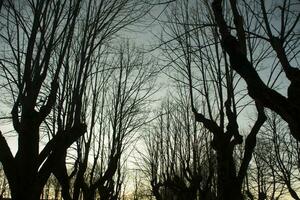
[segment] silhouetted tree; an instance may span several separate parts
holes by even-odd
[[[90,108],[92,114],[90,119],[93,120],[90,124],[95,124],[89,131],[88,138],[82,140],[77,148],[78,154],[78,161],[79,166],[76,178],[84,195],[84,199],[89,199],[94,198],[96,194],[96,190],[98,190],[100,198],[105,200],[112,199],[117,199],[120,195],[121,185],[124,178],[122,163],[122,154],[131,142],[133,135],[146,121],[148,114],[145,110],[149,101],[148,98],[154,93],[153,82],[155,75],[155,64],[150,60],[146,59],[144,55],[136,49],[131,47],[128,43],[120,44],[119,50],[111,56],[116,57],[111,64],[114,68],[110,76],[100,81],[102,86],[97,83],[93,86],[94,90],[91,94],[93,95],[92,102],[92,107],[88,108],[88,104],[86,115],[90,115],[88,111]],[[83,175],[89,171],[89,175],[85,180]],[[89,156],[92,152],[93,157],[92,161]],[[89,163],[91,163],[91,169],[87,168]]]
[[[214,199],[215,189],[214,179],[216,169],[215,156],[212,150],[209,136],[201,126],[197,125],[193,118],[193,114],[190,109],[188,94],[183,90],[179,92],[178,98],[174,99],[169,98],[163,103],[159,109],[157,118],[149,128],[149,133],[145,140],[147,147],[146,153],[144,156],[144,168],[152,188],[152,192],[156,199]]]
[[[240,3],[235,0],[228,1],[230,5],[228,12],[232,13],[235,33],[229,28],[230,20],[224,17],[224,6],[227,1],[218,0],[214,0],[212,6],[214,17],[220,33],[221,37],[222,46],[226,52],[230,59],[230,67],[236,71],[246,82],[249,95],[263,106],[269,108],[277,113],[288,123],[291,133],[296,140],[300,141],[300,102],[299,98],[300,94],[300,70],[297,62],[297,58],[299,51],[299,35],[296,28],[299,23],[300,14],[299,13],[299,1],[294,1],[286,0],[279,2],[265,2],[264,0],[245,2]],[[259,75],[249,56],[246,52],[246,37],[256,37],[262,42],[267,41],[281,66],[280,71],[283,71],[287,79],[290,83],[286,90],[287,96],[282,95],[280,91],[273,88],[266,84]],[[252,26],[250,32],[245,29],[245,15],[249,14],[253,17],[252,23],[256,23],[258,26]],[[245,12],[241,12],[243,8]]]
[[[299,198],[298,194],[297,194],[299,178],[300,174],[298,165],[299,161],[299,145],[297,141],[291,136],[286,122],[281,119],[276,113],[270,112],[268,115],[268,119],[262,130],[263,136],[259,136],[259,147],[256,151],[255,161],[257,167],[260,171],[252,173],[254,177],[257,173],[257,177],[258,176],[264,177],[265,184],[272,183],[273,187],[264,187],[267,188],[273,188],[272,192],[265,192],[265,196],[271,195],[270,199],[274,198],[275,192],[277,196],[280,192],[281,189],[284,193],[288,192],[293,199],[298,200]],[[275,185],[279,185],[276,188]],[[279,188],[283,186],[283,189]],[[272,182],[269,180],[273,180]]]
[[[253,107],[249,106],[249,99],[247,100],[245,92],[242,88],[242,83],[230,67],[227,56],[222,48],[216,28],[213,26],[214,22],[212,14],[206,1],[198,2],[179,1],[171,5],[166,14],[166,23],[162,22],[164,26],[163,30],[166,36],[162,35],[162,50],[172,66],[172,70],[176,71],[178,75],[172,75],[172,78],[180,82],[184,86],[188,86],[191,103],[191,109],[195,116],[195,120],[203,125],[209,132],[213,134],[212,147],[216,151],[218,188],[217,193],[218,199],[243,199],[242,187],[256,142],[256,136],[266,119],[263,108],[259,101],[255,102],[255,106],[257,113],[257,117],[251,128],[246,135],[245,144],[239,164],[234,156],[237,146],[243,144],[243,139],[241,129],[238,121],[242,111]],[[255,57],[251,51],[252,58],[251,62],[257,64],[259,59],[264,59],[265,57]],[[197,108],[194,102],[201,102],[201,107]],[[255,41],[249,41],[250,46]],[[203,12],[203,7],[208,9]],[[258,49],[252,49],[253,52]]]
[[[148,99],[154,92],[154,83],[156,72],[155,64],[152,60],[145,57],[145,55],[127,42],[121,44],[119,48],[116,52],[106,50],[112,47],[103,45],[98,49],[98,53],[93,62],[93,67],[89,73],[87,87],[83,94],[82,117],[90,125],[84,137],[77,141],[74,147],[76,150],[73,169],[68,173],[66,163],[66,155],[60,166],[54,173],[60,181],[63,189],[67,193],[63,193],[65,199],[78,199],[82,195],[84,199],[92,199],[98,196],[102,199],[117,199],[120,195],[121,185],[124,179],[123,166],[124,159],[121,156],[126,148],[131,143],[131,139],[136,131],[145,123],[148,114],[145,110],[149,100]],[[62,97],[68,99],[69,94],[62,94]],[[71,96],[74,90],[67,90]],[[68,117],[62,121],[67,121]]]
[[[65,199],[70,199],[69,190],[69,180],[61,177],[67,177],[66,160],[67,150],[70,145],[86,132],[85,118],[83,118],[83,100],[93,65],[96,59],[98,48],[113,39],[120,30],[141,18],[151,7],[144,2],[124,0],[105,1],[79,0],[68,1],[64,0],[58,0],[49,2],[44,0],[30,1],[7,1],[1,12],[1,41],[5,50],[1,54],[1,69],[3,76],[2,89],[8,91],[13,102],[12,111],[12,119],[14,128],[18,135],[18,152],[14,158],[3,135],[0,136],[0,159],[3,163],[5,173],[8,179],[13,199],[38,199],[52,171],[62,186]],[[41,136],[48,135],[45,147],[41,151],[39,148]],[[48,120],[52,120],[54,125],[49,129]]]
[[[56,162],[64,151],[86,131],[86,125],[79,120],[74,123],[67,129],[62,129],[58,131],[41,151],[39,150],[40,138],[42,133],[41,126],[49,115],[55,104],[60,81],[60,73],[70,73],[65,67],[70,52],[69,51],[71,45],[76,22],[80,8],[81,0],[68,1],[59,0],[55,1],[8,1],[8,6],[1,10],[1,23],[7,24],[1,31],[1,43],[5,51],[1,52],[1,70],[6,82],[5,88],[10,92],[13,103],[11,114],[14,129],[18,135],[18,150],[15,156],[13,156],[2,133],[0,137],[0,160],[2,161],[5,173],[7,177],[13,199],[39,199],[43,188]]]
[[[269,142],[264,139],[259,137],[256,149],[253,156],[253,160],[249,169],[247,179],[247,186],[246,195],[248,198],[259,199],[263,200],[266,199],[279,199],[282,194],[283,196],[284,190],[284,185],[279,182],[276,172],[274,167],[268,167],[273,165],[274,161],[267,156],[270,152],[271,147]]]

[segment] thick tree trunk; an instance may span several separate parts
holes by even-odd
[[[236,178],[236,174],[235,165],[233,160],[232,151],[225,148],[221,149],[223,150],[217,150],[217,160],[218,164],[217,171],[218,178],[217,183],[217,188],[218,192],[217,197],[218,200],[243,200],[243,197],[241,193],[241,189],[237,183]]]
[[[21,128],[19,132],[18,143],[19,148],[15,158],[16,168],[16,182],[11,186],[12,190],[11,195],[12,195],[12,199],[17,200],[25,199],[32,200],[36,200],[40,199],[40,195],[42,190],[37,180],[38,178],[38,169],[39,139],[39,124],[37,118],[37,113],[33,111],[33,112],[26,111],[26,114],[24,114],[21,125]]]
[[[66,130],[57,134],[47,145],[39,155],[39,148],[38,150],[39,138],[39,126],[28,126],[31,127],[37,127],[29,131],[25,131],[27,126],[19,132],[19,148],[15,158],[9,155],[9,160],[0,153],[0,156],[11,162],[11,165],[5,165],[5,169],[8,174],[14,174],[11,172],[17,172],[13,175],[7,176],[13,200],[39,200],[44,186],[46,183],[51,173],[59,162],[64,156],[66,149],[77,139],[86,132],[86,124],[81,124],[68,130]],[[0,136],[0,144],[6,144],[4,138]],[[73,130],[77,130],[75,134]],[[16,169],[9,168],[11,166]]]

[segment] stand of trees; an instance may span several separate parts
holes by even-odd
[[[230,68],[227,57],[220,44],[218,36],[215,27],[205,28],[199,28],[199,22],[206,20],[213,22],[213,19],[209,12],[205,13],[200,12],[202,4],[197,2],[191,3],[187,1],[180,1],[169,8],[169,12],[167,12],[167,23],[164,29],[165,33],[172,38],[172,42],[164,42],[165,38],[161,38],[164,45],[163,49],[173,69],[178,72],[178,75],[173,75],[175,80],[179,80],[184,86],[189,88],[188,93],[191,109],[194,113],[196,122],[201,123],[206,130],[212,135],[212,147],[216,153],[217,169],[216,167],[217,179],[217,199],[243,199],[242,188],[247,171],[256,143],[256,136],[266,119],[262,105],[258,102],[255,102],[254,107],[257,113],[256,119],[250,129],[242,133],[238,120],[239,115],[249,108],[245,93],[242,88],[242,84],[240,80]],[[245,143],[239,164],[235,159],[234,156],[235,149],[243,143],[243,135],[245,138]],[[194,104],[198,102],[199,108]],[[255,62],[255,56],[252,62]]]
[[[147,145],[147,152],[144,156],[144,171],[151,184],[151,190],[156,199],[160,200],[165,199],[214,199],[216,192],[216,155],[213,151],[211,144],[211,136],[201,126],[197,125],[189,109],[189,103],[183,90],[181,96],[175,100],[169,98],[163,103],[159,109],[159,116],[152,126],[148,134],[145,138],[145,142]]]
[[[138,162],[142,177],[135,177],[135,184],[129,184],[133,199],[189,199],[210,200],[279,199],[287,196],[299,200],[300,170],[300,115],[299,26],[299,0],[286,0],[269,2],[262,0],[239,1],[233,0],[184,0],[170,1],[106,0],[31,0],[9,1],[0,1],[0,73],[1,115],[9,110],[10,114],[0,117],[11,125],[13,131],[6,133],[1,126],[0,137],[0,160],[1,164],[0,199],[9,193],[12,199],[62,198],[66,200],[93,199],[110,200],[125,199],[127,167],[128,149],[137,144]],[[160,24],[159,46],[155,48],[156,59],[141,45],[135,45],[122,37],[137,29],[146,15],[153,16],[153,7],[161,10],[152,22]],[[161,71],[169,84],[168,97],[159,102],[154,100],[153,95],[156,91],[155,79],[160,76]],[[15,155],[8,141],[9,137],[17,138],[17,147]],[[159,71],[157,65],[164,65]]]
[[[183,1],[172,2],[165,12],[165,17],[160,21],[162,25],[161,48],[171,69],[170,76],[183,87],[189,87],[190,106],[196,121],[201,123],[206,130],[213,136],[211,143],[216,155],[217,188],[216,193],[217,199],[244,199],[243,186],[247,178],[247,173],[255,148],[258,134],[267,118],[264,112],[264,107],[272,109],[284,119],[289,125],[290,134],[297,139],[299,119],[298,105],[299,101],[295,97],[298,91],[298,68],[291,67],[291,63],[297,64],[298,44],[298,37],[296,27],[300,16],[293,6],[299,6],[298,2],[288,1],[267,4],[263,1],[242,2],[232,1],[213,1],[212,5],[207,1]],[[288,87],[287,98],[275,90],[284,71],[291,83]],[[256,113],[256,120],[244,119],[243,123],[252,123],[248,129],[241,127],[239,120],[242,114],[249,109],[253,112],[255,107]],[[257,71],[262,70],[262,66],[269,65],[272,60],[274,65],[269,68],[270,74],[263,73],[262,77],[267,79],[265,83],[259,78]],[[279,19],[271,29],[269,19],[279,17]],[[288,189],[293,198],[298,198],[295,191]],[[241,150],[238,161],[235,157],[237,149]],[[279,33],[281,37],[273,36],[272,31]],[[254,101],[249,98],[248,93],[252,97]],[[245,90],[245,82],[248,90]],[[285,182],[288,188],[289,183]]]
[[[150,8],[145,2],[122,0],[109,1],[77,0],[59,0],[51,1],[41,0],[35,1],[26,0],[22,1],[6,1],[1,10],[1,43],[4,50],[1,54],[1,73],[3,90],[9,94],[11,113],[13,126],[18,138],[18,149],[15,157],[11,152],[4,136],[0,135],[0,159],[11,190],[12,199],[39,199],[45,184],[52,173],[56,176],[63,188],[63,195],[67,200],[69,191],[67,180],[62,177],[67,176],[65,161],[68,148],[87,132],[87,128],[93,128],[93,124],[89,124],[83,113],[87,112],[85,102],[90,100],[85,91],[89,90],[88,83],[95,84],[94,73],[108,73],[104,71],[95,71],[94,66],[107,63],[98,63],[98,57],[102,57],[101,50],[105,44],[113,40],[117,33],[127,26],[141,18]],[[120,84],[119,101],[123,98],[134,103],[139,100],[136,93],[128,95],[124,94],[123,77],[121,77]],[[122,144],[116,149],[112,148],[115,152],[111,152],[110,164],[116,166],[120,157]],[[125,77],[129,75],[131,64],[128,59],[125,68],[122,59],[119,66],[106,66],[106,68],[119,68],[126,70]],[[40,150],[40,141],[45,133],[49,135],[44,147]],[[115,134],[124,130],[114,122]],[[143,87],[134,83],[131,90],[135,92]],[[48,127],[50,119],[53,123],[52,127]],[[144,64],[138,61],[135,65]],[[119,102],[124,110],[123,102]],[[113,116],[119,121],[119,116]],[[121,136],[115,136],[119,141]],[[138,77],[136,82],[142,78]],[[116,109],[120,109],[118,104]]]

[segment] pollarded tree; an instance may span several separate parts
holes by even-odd
[[[144,55],[135,48],[130,47],[129,43],[125,43],[120,46],[118,51],[111,56],[116,57],[110,65],[115,67],[111,75],[105,82],[104,87],[90,94],[97,95],[91,100],[95,101],[93,107],[87,107],[90,111],[96,115],[93,119],[93,114],[90,119],[94,121],[95,127],[89,130],[90,138],[83,141],[79,147],[79,167],[77,177],[80,183],[82,192],[86,200],[96,196],[97,189],[101,200],[117,199],[120,195],[120,191],[123,178],[122,162],[124,162],[123,154],[125,149],[130,145],[133,135],[146,121],[148,114],[145,110],[149,102],[148,98],[153,94],[153,82],[155,75],[155,64],[150,60],[146,59]],[[85,181],[82,176],[85,174],[89,174]],[[87,167],[80,169],[80,164]],[[87,166],[91,162],[91,169]],[[92,153],[93,159],[89,158]],[[101,98],[96,101],[97,96]],[[100,88],[96,86],[92,88]]]
[[[300,141],[300,102],[299,98],[300,94],[300,72],[298,64],[299,42],[299,30],[297,30],[299,23],[300,16],[299,11],[299,1],[289,0],[267,2],[263,0],[245,1],[240,2],[235,0],[226,1],[218,0],[214,0],[212,4],[212,8],[216,24],[219,30],[222,47],[230,58],[230,67],[236,71],[246,82],[249,95],[263,106],[268,108],[274,111],[278,114],[288,123],[291,133],[296,140]],[[284,72],[287,82],[289,82],[289,86],[285,88],[285,95],[279,90],[273,88],[268,84],[268,79],[264,79],[263,75],[259,75],[258,71],[251,61],[251,57],[246,52],[246,37],[255,37],[261,42],[267,42],[277,60],[281,67],[279,71]],[[224,17],[225,5],[228,1],[231,7],[227,10],[233,15],[233,28],[230,26],[231,20]],[[249,29],[245,28],[246,15],[251,15],[252,21],[258,26],[253,26]],[[269,69],[274,67],[269,63]]]
[[[116,33],[126,26],[141,18],[151,7],[145,6],[144,2],[121,0],[96,2],[91,0],[77,0],[69,1],[59,0],[50,2],[41,0],[33,1],[27,0],[17,2],[8,2],[1,11],[1,37],[5,50],[1,55],[1,68],[3,76],[3,89],[9,91],[14,104],[12,108],[12,119],[14,128],[18,135],[18,152],[14,158],[4,138],[1,134],[1,148],[0,158],[3,164],[12,192],[12,196],[15,200],[19,198],[38,199],[43,186],[52,172],[59,178],[61,174],[66,174],[65,160],[67,148],[82,135],[86,132],[86,125],[82,113],[84,93],[93,63],[96,49],[114,37]],[[49,139],[43,149],[39,151],[39,144],[43,128],[48,125],[46,121],[47,117],[53,119],[55,126],[48,131]],[[61,185],[68,185],[67,180],[59,179]],[[68,189],[62,192],[68,194]],[[59,94],[59,101],[56,100]]]
[[[84,199],[93,199],[97,197],[101,199],[117,199],[120,195],[121,186],[124,178],[123,167],[124,158],[122,156],[125,150],[131,143],[131,139],[136,131],[146,122],[148,112],[144,112],[149,102],[148,98],[154,93],[154,83],[156,72],[155,62],[151,59],[146,58],[144,54],[135,47],[131,47],[128,42],[121,44],[116,51],[108,51],[109,47],[104,45],[99,48],[98,54],[94,56],[93,68],[90,72],[89,80],[84,95],[82,116],[87,122],[89,127],[84,137],[77,141],[75,148],[76,152],[74,166],[71,173],[67,174],[67,168],[63,167],[58,168],[64,170],[55,174],[62,184],[65,199],[78,199],[82,195]],[[68,179],[73,178],[73,182]],[[63,165],[65,166],[65,159]]]
[[[194,113],[196,121],[201,123],[213,136],[212,145],[216,152],[217,162],[217,176],[218,186],[217,193],[218,199],[243,199],[242,188],[244,180],[247,174],[247,170],[256,144],[256,136],[266,119],[263,108],[260,102],[255,102],[255,106],[251,105],[251,99],[247,99],[245,90],[242,89],[243,84],[234,72],[230,67],[227,56],[221,47],[218,34],[214,24],[212,13],[206,1],[178,1],[172,4],[166,13],[166,20],[161,22],[164,26],[164,34],[162,40],[162,49],[172,68],[172,78],[181,83],[189,88],[189,94],[191,101],[191,108]],[[256,65],[266,58],[268,54],[264,53],[264,49],[257,49],[255,44],[258,40],[248,38],[248,48],[250,52],[253,65]],[[252,123],[251,128],[246,131],[242,132],[240,126],[240,121],[243,111],[254,108],[257,113],[256,120]],[[241,145],[245,140],[245,144],[242,153],[240,163],[235,157],[235,153],[238,145]],[[194,102],[201,102],[201,107],[197,108]],[[242,134],[245,134],[247,139],[243,140]]]
[[[1,41],[4,51],[1,52],[1,72],[3,88],[1,88],[10,94],[10,98],[13,103],[11,112],[12,118],[12,123],[18,137],[18,150],[14,157],[3,135],[0,136],[0,159],[3,164],[4,170],[8,180],[13,199],[39,199],[44,185],[51,173],[52,168],[62,152],[66,150],[77,138],[84,134],[86,130],[86,125],[80,121],[74,124],[67,130],[61,130],[49,141],[44,149],[41,152],[39,148],[40,142],[40,137],[42,133],[41,126],[55,105],[57,93],[60,86],[60,73],[70,73],[65,67],[73,37],[76,22],[80,8],[81,0],[67,1],[62,0],[50,1],[39,0],[37,1],[9,1],[1,11]],[[75,129],[77,134],[71,134]]]
[[[139,20],[152,8],[144,3],[135,0],[95,1],[90,0],[88,1],[83,1],[81,5],[83,10],[79,15],[78,29],[76,29],[74,42],[71,47],[70,61],[65,65],[69,68],[74,67],[76,74],[64,75],[63,79],[65,83],[59,93],[59,100],[57,104],[57,108],[54,113],[54,119],[53,124],[58,130],[66,128],[70,126],[76,118],[82,118],[88,121],[88,133],[86,137],[77,142],[78,157],[76,158],[74,171],[68,174],[66,164],[67,153],[65,151],[59,163],[55,168],[54,173],[62,186],[62,192],[65,199],[77,199],[82,191],[86,199],[93,198],[99,185],[104,184],[105,181],[116,173],[116,169],[107,177],[103,178],[100,183],[91,186],[95,178],[95,168],[98,163],[98,159],[102,159],[99,155],[106,147],[99,145],[98,155],[94,155],[95,159],[92,164],[92,171],[87,182],[85,175],[89,169],[91,148],[98,137],[102,137],[103,133],[97,134],[96,128],[108,125],[106,120],[99,122],[98,116],[102,116],[102,119],[108,119],[101,106],[106,98],[107,92],[103,92],[113,80],[109,78],[110,74],[119,67],[109,60],[114,57],[111,55],[114,50],[111,45],[106,44],[113,42],[120,31]],[[75,178],[72,194],[70,194],[70,178]],[[76,107],[69,106],[72,101],[80,102]],[[117,157],[111,165],[114,169],[119,160]],[[110,59],[106,58],[109,53]],[[104,158],[100,162],[105,162]],[[138,74],[142,76],[143,72]],[[138,76],[137,80],[142,78]],[[85,81],[89,81],[88,85]],[[107,103],[105,100],[105,108]],[[109,142],[105,137],[106,142]],[[106,86],[103,86],[104,82]]]

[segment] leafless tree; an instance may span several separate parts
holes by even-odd
[[[104,52],[101,52],[101,58],[97,56],[97,62],[94,63],[87,89],[84,94],[84,102],[83,107],[84,111],[82,115],[89,125],[87,133],[82,139],[78,140],[75,147],[76,151],[74,166],[70,174],[67,173],[66,167],[64,167],[64,173],[59,173],[58,176],[67,183],[73,178],[74,182],[72,184],[73,194],[67,193],[64,198],[77,199],[82,195],[84,199],[92,199],[98,196],[102,199],[116,199],[120,196],[120,192],[124,177],[123,168],[123,163],[127,157],[121,158],[124,151],[132,141],[131,140],[134,134],[146,121],[148,113],[145,110],[149,102],[148,98],[154,93],[154,82],[156,71],[155,63],[151,59],[147,59],[137,48],[131,47],[129,43],[125,42],[119,46],[117,52],[106,52],[107,46],[103,46]],[[63,191],[70,191],[70,184],[64,184]]]
[[[215,186],[214,180],[216,168],[215,157],[210,144],[210,137],[201,126],[197,125],[193,118],[193,114],[190,109],[188,94],[182,90],[176,100],[169,98],[159,107],[158,117],[149,128],[149,133],[145,140],[147,148],[144,158],[144,172],[146,173],[152,188],[152,192],[156,199],[213,199]]]
[[[278,180],[278,176],[276,174],[276,170],[273,166],[274,160],[268,156],[267,156],[272,148],[269,142],[263,138],[259,137],[257,146],[254,153],[253,160],[249,168],[250,168],[248,172],[246,184],[246,190],[245,195],[250,199],[258,199],[262,200],[271,199],[279,199],[284,193],[284,185]]]
[[[163,28],[162,45],[162,49],[172,68],[177,74],[177,76],[171,75],[173,79],[181,83],[189,88],[190,104],[196,121],[201,123],[213,136],[212,145],[216,152],[217,164],[217,172],[218,188],[217,193],[218,199],[243,199],[242,188],[243,184],[256,142],[256,136],[266,119],[263,108],[260,102],[254,102],[257,114],[256,119],[249,129],[242,132],[239,123],[242,112],[248,109],[253,109],[253,105],[242,88],[243,84],[240,79],[230,67],[227,56],[222,48],[211,11],[208,2],[204,1],[178,1],[170,6],[166,13],[166,20],[162,19]],[[240,162],[237,161],[234,155],[237,147],[245,141],[245,143]],[[256,65],[261,60],[266,58],[265,54],[257,56],[252,56],[251,62]],[[255,41],[249,40],[249,47],[251,53],[256,52],[261,50],[251,46]],[[201,107],[194,105],[198,102]],[[244,141],[242,135],[247,136]]]
[[[4,79],[5,83],[3,89],[7,89],[13,103],[11,111],[13,126],[18,135],[18,149],[17,154],[13,156],[2,133],[0,137],[0,158],[3,164],[4,170],[8,180],[13,199],[39,199],[42,190],[61,151],[65,151],[73,142],[85,132],[86,128],[85,124],[80,122],[75,123],[67,130],[61,130],[61,134],[56,134],[40,153],[39,146],[41,132],[40,128],[51,111],[55,103],[60,80],[60,75],[65,69],[64,64],[68,58],[69,50],[72,40],[76,22],[78,15],[81,1],[59,1],[8,1],[8,5],[1,11],[1,22],[4,28],[1,29],[1,44],[5,50],[1,52],[1,75]],[[77,134],[67,134],[75,130]]]
[[[44,186],[52,171],[62,185],[69,185],[65,179],[60,179],[62,174],[67,174],[65,164],[67,150],[70,145],[86,132],[86,123],[83,117],[83,100],[88,81],[98,47],[114,38],[118,32],[128,25],[140,19],[151,7],[145,5],[145,2],[122,0],[109,1],[77,0],[68,1],[64,0],[49,1],[41,0],[34,1],[28,0],[15,2],[9,0],[1,10],[1,40],[4,50],[1,54],[2,88],[13,102],[11,114],[14,128],[18,135],[18,153],[13,156],[3,135],[0,138],[1,147],[0,159],[3,164],[5,173],[8,179],[13,199],[38,199]],[[40,140],[44,134],[48,135],[45,147],[39,151]],[[54,122],[54,126],[47,130],[49,117]],[[62,192],[68,194],[68,189]]]
[[[267,2],[263,0],[247,2],[240,2],[233,0],[228,1],[214,0],[212,6],[215,20],[221,36],[222,46],[230,58],[230,67],[236,71],[246,82],[249,95],[255,100],[265,107],[269,108],[279,114],[288,124],[292,135],[299,141],[300,137],[299,115],[300,73],[298,64],[299,42],[299,30],[297,30],[300,16],[299,11],[299,1],[284,0],[280,2],[276,1],[272,2]],[[283,71],[289,84],[285,92],[288,95],[283,95],[280,91],[273,88],[267,84],[267,80],[262,79],[246,52],[246,37],[257,37],[262,42],[266,41],[271,48],[281,66],[280,71]],[[258,26],[252,26],[249,33],[245,27],[245,14],[250,14]],[[235,32],[231,31],[232,29],[229,25],[231,20],[224,17],[224,6],[228,3],[231,7],[227,10],[232,14]],[[243,8],[245,12],[240,12]],[[270,69],[274,66],[269,66]]]
[[[151,187],[143,176],[145,175],[139,172],[141,171],[135,170],[134,181],[134,188],[132,191],[132,193],[129,193],[128,197],[123,199],[138,200],[153,200],[154,198],[151,191],[150,187]]]
[[[261,145],[256,151],[256,160],[259,160],[256,165],[260,165],[265,170],[261,171],[260,175],[265,177],[267,183],[273,180],[272,186],[273,192],[268,191],[265,192],[265,196],[271,196],[270,199],[272,199],[272,196],[280,194],[280,189],[283,192],[288,193],[294,199],[298,200],[299,198],[297,193],[298,189],[297,183],[299,182],[299,170],[298,166],[299,158],[299,151],[298,142],[291,136],[286,122],[281,119],[276,113],[270,112],[268,115],[268,119],[262,131],[265,137],[260,137],[260,141]],[[280,187],[284,187],[283,189],[279,188]],[[278,187],[274,187],[277,185]]]

